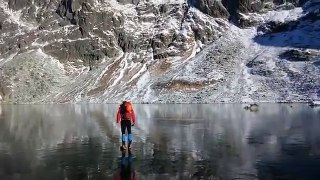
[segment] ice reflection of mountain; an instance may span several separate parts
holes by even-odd
[[[2,127],[2,132],[6,132],[4,136],[11,136],[12,140],[20,142],[37,148],[41,148],[43,146],[54,146],[65,141],[71,140],[73,136],[74,137],[81,137],[88,136],[88,127],[86,127],[86,123],[81,116],[77,116],[74,112],[75,109],[64,106],[4,106],[4,116],[5,116]]]
[[[259,112],[255,113],[244,111],[242,107],[238,105],[136,105],[137,124],[134,128],[134,132],[136,136],[136,141],[146,142],[151,136],[155,142],[158,137],[153,135],[154,133],[167,134],[171,137],[172,148],[182,148],[185,150],[195,150],[202,146],[198,143],[205,141],[205,136],[217,137],[227,134],[236,137],[234,144],[239,145],[246,142],[248,136],[256,131],[262,131],[259,128],[272,121],[278,125],[273,128],[273,132],[282,131],[290,128],[293,116],[290,115],[295,113],[296,109],[289,106],[267,105],[261,107]],[[0,112],[5,117],[2,122],[7,131],[18,140],[26,142],[34,141],[33,145],[43,146],[50,145],[55,145],[64,141],[72,140],[72,138],[96,137],[105,135],[113,140],[114,136],[118,136],[120,129],[115,123],[115,116],[117,108],[115,105],[56,105],[36,106],[4,106]],[[201,134],[195,136],[196,132]]]

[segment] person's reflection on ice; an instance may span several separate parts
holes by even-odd
[[[131,151],[128,152],[128,156],[126,158],[126,152],[124,151],[123,150],[120,165],[120,171],[116,177],[115,180],[136,180],[136,178],[134,170],[132,163],[133,160],[132,157]]]

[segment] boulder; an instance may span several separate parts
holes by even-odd
[[[317,54],[314,54],[306,50],[294,49],[290,49],[292,50],[288,50],[280,54],[279,57],[282,59],[286,59],[286,60],[295,62],[300,61],[310,61],[317,57]]]
[[[259,105],[255,103],[251,104],[250,104],[244,107],[245,110],[250,110],[251,112],[255,112],[259,111]]]

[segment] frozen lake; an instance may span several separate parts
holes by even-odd
[[[134,140],[132,152],[132,156],[122,157],[119,147],[120,143],[120,127],[115,122],[117,105],[4,105],[0,106],[0,180],[45,180],[130,179],[144,179],[148,180],[159,179],[263,179],[320,179],[320,109],[312,108],[305,104],[261,104],[257,112],[250,112],[238,104],[188,105],[134,105],[138,123],[133,127]]]

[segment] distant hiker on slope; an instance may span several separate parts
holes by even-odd
[[[133,137],[131,131],[131,126],[134,126],[136,119],[135,115],[131,102],[127,101],[123,101],[118,110],[117,115],[117,123],[120,123],[121,121],[121,128],[122,138],[121,136],[122,144],[122,149],[125,150],[126,148],[126,141],[128,138],[128,147],[130,150],[131,146]],[[127,129],[127,134],[129,135],[126,135],[126,131]]]

